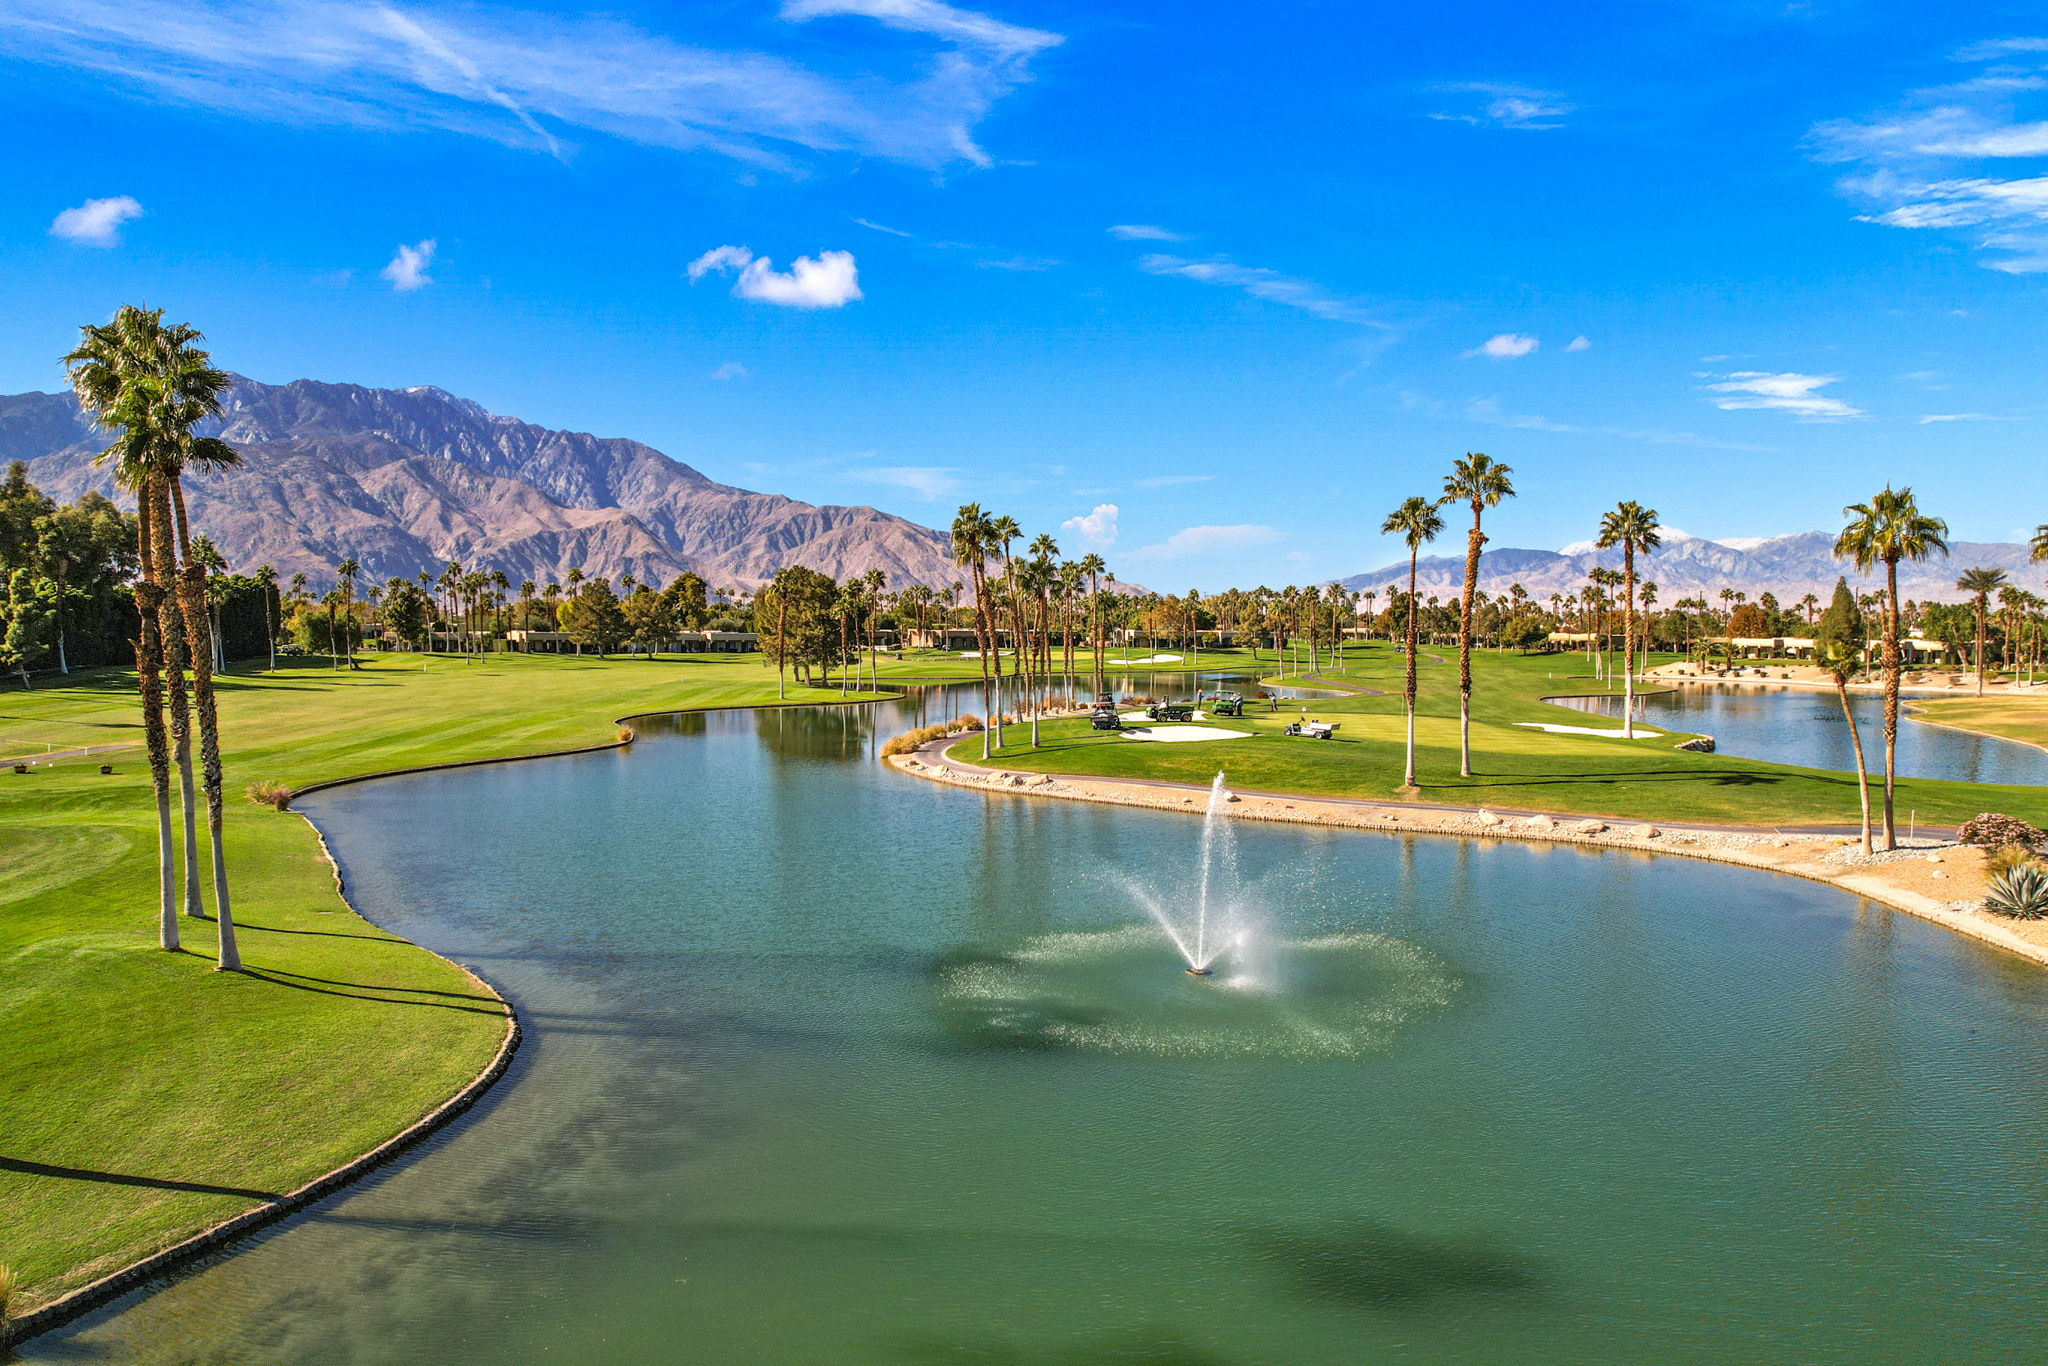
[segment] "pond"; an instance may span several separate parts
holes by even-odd
[[[529,1033],[510,1075],[474,1111],[400,1163],[169,1285],[26,1346],[29,1361],[821,1363],[1841,1362],[2032,1359],[2042,1339],[2038,1271],[2048,1260],[2048,975],[1937,928],[1803,882],[1674,858],[1250,824],[1236,831],[1235,881],[1273,956],[1193,980],[1139,902],[1191,896],[1203,825],[1180,815],[965,791],[904,778],[874,761],[878,739],[972,705],[938,688],[895,704],[649,718],[631,750],[368,782],[307,798],[368,915],[486,973],[516,1002]]]
[[[1854,771],[1852,740],[1837,697],[1828,691],[1721,683],[1690,683],[1672,690],[1637,696],[1638,720],[1660,730],[1713,735],[1719,752],[1799,766]],[[1916,722],[1902,709],[1897,745],[1897,771],[1903,776],[1998,784],[2048,784],[2048,752],[2007,740]],[[1882,773],[1882,696],[1853,692],[1850,699],[1871,774]],[[1624,699],[1618,695],[1547,698],[1556,705],[1620,719]]]

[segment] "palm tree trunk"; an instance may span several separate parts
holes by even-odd
[[[1633,681],[1635,669],[1634,605],[1635,601],[1635,580],[1633,562],[1633,544],[1624,540],[1624,712],[1623,739],[1633,739]]]
[[[222,772],[216,704],[212,683],[214,648],[211,621],[204,595],[204,569],[190,559],[189,531],[180,481],[172,475],[168,486],[176,518],[177,541],[186,562],[178,582],[179,605],[193,667],[193,691],[199,723],[203,787],[206,805],[218,935],[218,969],[237,972],[241,966],[233,925],[224,852]]]
[[[1415,760],[1417,681],[1417,651],[1418,643],[1416,605],[1417,549],[1411,545],[1411,562],[1406,635],[1407,655],[1404,692],[1406,707],[1406,733],[1404,779],[1403,787],[1417,788]]]
[[[177,767],[183,827],[183,886],[181,900],[184,915],[203,918],[204,912],[199,890],[197,811],[191,749],[191,718],[185,679],[186,643],[175,593],[177,577],[166,480],[154,478],[147,493],[154,505],[150,531],[157,583],[162,592],[158,602],[158,633],[165,665],[173,756]]]
[[[1471,646],[1472,624],[1477,575],[1484,538],[1481,529],[1481,510],[1479,500],[1473,500],[1473,524],[1469,533],[1460,619],[1459,660],[1460,670],[1460,775],[1466,777],[1472,776],[1469,733],[1472,686],[1471,667]]]
[[[138,637],[134,643],[145,740],[156,810],[159,844],[159,913],[160,947],[169,951],[179,948],[174,839],[171,812],[168,739],[165,728],[159,627],[162,590],[156,580],[154,559],[149,552],[153,519],[147,481],[138,491],[138,556],[141,574],[134,590],[139,622]]]
[[[1896,560],[1889,557],[1886,561],[1888,586],[1882,665],[1884,677],[1883,733],[1884,743],[1883,834],[1884,849],[1888,852],[1896,849],[1895,794],[1895,751],[1899,705],[1900,671],[1900,647]]]
[[[1839,701],[1851,735],[1856,768],[1861,815],[1860,830],[1860,851],[1867,856],[1871,853],[1871,820],[1869,790],[1865,757],[1858,726],[1850,704],[1845,677],[1837,674],[1836,680]]]

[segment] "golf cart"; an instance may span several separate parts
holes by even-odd
[[[1213,716],[1243,716],[1245,711],[1245,699],[1241,693],[1214,691],[1201,694],[1200,700]]]
[[[1196,707],[1191,703],[1154,703],[1146,709],[1146,716],[1154,721],[1183,722],[1192,720]]]
[[[1288,736],[1303,737],[1327,740],[1332,738],[1341,723],[1331,723],[1318,720],[1301,721],[1287,724],[1284,733]]]

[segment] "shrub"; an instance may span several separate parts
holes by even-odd
[[[11,1269],[5,1265],[0,1265],[0,1323],[4,1323],[9,1316],[9,1308],[16,1286],[16,1279]]]
[[[977,732],[985,728],[985,724],[982,718],[976,714],[968,713],[957,716],[951,724],[952,733],[960,733]]]
[[[1986,860],[1986,876],[1997,877],[2014,869],[2036,863],[2036,858],[2028,849],[2019,845],[2004,845],[1992,850]]]
[[[2048,868],[2036,863],[2029,863],[2012,869],[1992,879],[1983,902],[1987,910],[2015,919],[2034,920],[2048,916]]]
[[[290,808],[291,789],[283,784],[266,781],[259,781],[250,783],[246,790],[247,799],[256,804],[268,805],[281,812]]]
[[[1983,813],[1967,822],[1959,829],[1958,838],[1962,843],[1987,848],[2016,846],[2031,850],[2039,846],[2044,837],[2043,832],[2021,819],[1994,813]]]
[[[636,739],[636,734],[632,727],[625,725],[620,725],[617,729],[616,738],[618,743],[624,745],[633,743]]]

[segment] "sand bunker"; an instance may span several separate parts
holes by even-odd
[[[1625,738],[1622,729],[1604,729],[1545,723],[1514,723],[1521,727],[1538,729],[1547,733],[1584,735],[1608,738]],[[1639,739],[1662,739],[1661,733],[1638,728],[1633,737]]]
[[[1148,664],[1172,662],[1182,662],[1184,657],[1177,654],[1155,654],[1147,657],[1125,660],[1119,662],[1131,664]]]
[[[1251,738],[1248,733],[1213,727],[1188,724],[1175,724],[1170,726],[1158,728],[1139,726],[1122,733],[1125,739],[1164,742],[1181,742]]]

